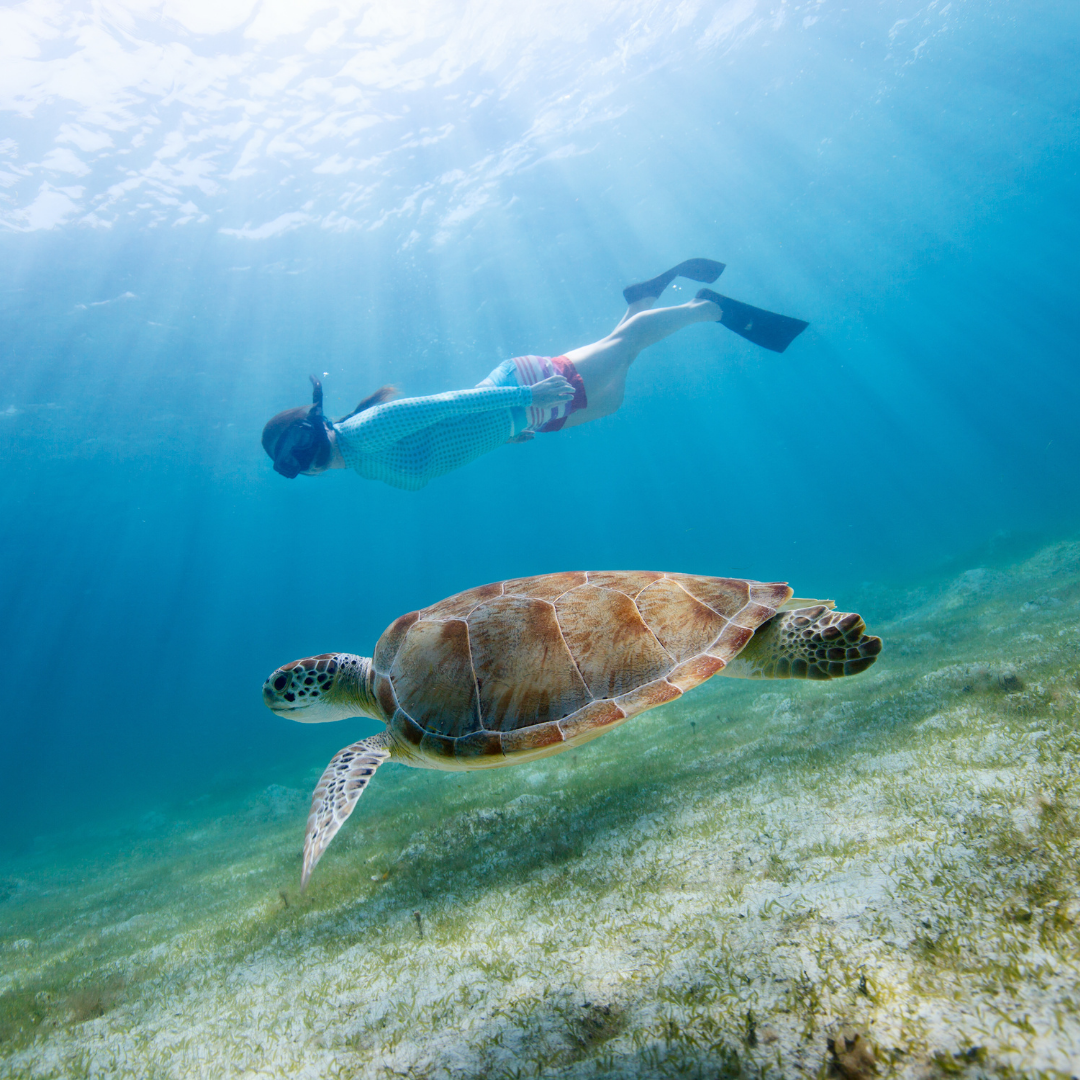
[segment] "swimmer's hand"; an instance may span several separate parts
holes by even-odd
[[[532,385],[532,405],[539,408],[551,408],[571,400],[575,394],[575,389],[567,379],[557,374]]]
[[[523,431],[514,436],[511,437],[506,440],[508,444],[515,444],[524,443],[531,440],[535,437],[533,433],[528,431]]]

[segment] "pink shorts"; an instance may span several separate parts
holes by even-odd
[[[588,406],[587,397],[583,381],[575,366],[565,356],[549,357],[527,355],[505,361],[478,385],[506,385],[531,386],[555,375],[561,375],[573,386],[575,393],[571,400],[553,407],[543,408],[532,406],[522,409],[514,408],[515,418],[515,434],[525,431],[542,432],[553,432],[561,429],[571,414]]]

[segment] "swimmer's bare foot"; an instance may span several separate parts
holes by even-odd
[[[696,293],[695,299],[699,301],[705,301],[711,303],[717,308],[718,312],[715,321],[721,321],[723,317],[723,307],[722,302],[728,299],[707,288],[703,288]]]
[[[717,301],[701,294],[710,290],[701,290],[693,301],[688,302],[686,306],[695,309],[708,309],[700,313],[700,321],[711,321],[722,322],[724,313]]]
[[[710,284],[718,278],[725,268],[725,264],[704,258],[695,258],[684,261],[666,272],[649,281],[629,286],[622,292],[628,305],[633,305],[642,300],[649,299],[655,301],[675,278],[679,276]]]

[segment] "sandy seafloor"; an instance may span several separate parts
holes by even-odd
[[[828,1076],[1078,1076],[1080,1058],[1080,542],[1059,542],[1008,568],[975,568],[921,589],[865,589],[855,599],[887,644],[881,661],[863,677],[825,684],[717,680],[579,750],[532,765],[464,776],[385,768],[300,896],[298,859],[309,791],[274,785],[249,802],[153,813],[92,847],[46,846],[0,867],[0,1077],[231,1077]],[[311,761],[311,784],[326,762]]]

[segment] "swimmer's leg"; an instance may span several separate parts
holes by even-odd
[[[640,312],[621,324],[605,341],[613,344],[626,354],[625,362],[628,367],[641,351],[689,325],[700,322],[719,321],[723,313],[719,306],[707,299],[699,298],[684,304],[659,308]]]
[[[640,300],[650,298],[655,301],[669,284],[678,276],[709,284],[713,283],[725,269],[725,264],[701,258],[687,260],[649,281],[631,285],[623,290],[623,295],[629,306]]]
[[[615,412],[622,403],[627,370],[641,351],[685,327],[699,322],[718,321],[724,316],[722,310],[710,300],[696,299],[686,304],[640,311],[625,320],[607,337],[596,343],[565,353],[582,377],[588,402],[587,408],[571,414],[565,426],[576,426]]]
[[[725,264],[712,260],[700,258],[686,260],[662,274],[646,282],[631,285],[622,291],[629,308],[620,321],[619,326],[640,312],[652,308],[665,289],[678,276],[709,284],[713,283],[725,269]]]

